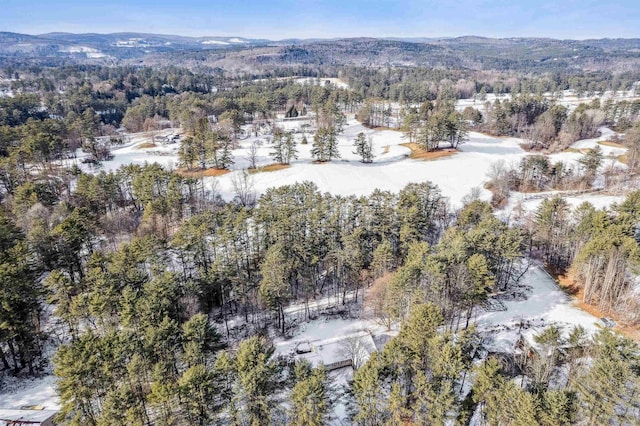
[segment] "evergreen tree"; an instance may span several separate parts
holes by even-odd
[[[209,425],[214,418],[217,395],[219,391],[216,385],[216,378],[213,372],[207,370],[204,365],[195,365],[184,372],[178,383],[182,404],[185,410],[190,423],[202,426]]]
[[[587,424],[591,425],[604,424],[614,420],[622,424],[626,423],[631,419],[626,416],[634,417],[638,412],[637,396],[640,392],[640,356],[636,345],[628,339],[616,335],[604,328],[594,337],[594,359],[592,365],[575,381],[581,407],[581,419]]]
[[[584,167],[586,175],[592,179],[594,178],[596,173],[598,169],[601,165],[604,157],[602,150],[598,144],[595,148],[588,149],[587,151],[579,161],[582,166]]]
[[[357,425],[366,426],[376,426],[382,424],[384,419],[383,410],[383,400],[381,397],[379,364],[377,354],[374,353],[366,364],[361,368],[355,371],[353,382],[353,390],[356,402],[356,411],[353,420]]]
[[[291,160],[298,158],[298,154],[297,145],[295,138],[291,132],[287,132],[284,137],[283,146],[283,158],[284,164],[290,164]]]
[[[277,312],[278,316],[278,323],[282,333],[285,334],[285,320],[284,305],[289,294],[289,274],[284,249],[281,244],[277,243],[269,248],[260,269],[261,270],[262,278],[259,289],[260,296],[264,304],[271,309]]]
[[[285,164],[284,161],[285,161],[283,145],[284,145],[284,133],[280,129],[276,128],[274,131],[272,141],[272,150],[269,154],[277,164]]]
[[[331,404],[329,394],[330,390],[329,383],[326,372],[321,365],[296,383],[291,392],[290,399],[291,399],[290,420],[289,424],[293,426],[321,426],[327,424],[330,417],[330,412]]]
[[[235,357],[235,373],[237,377],[234,399],[234,405],[239,411],[239,417],[244,424],[254,426],[269,424],[274,404],[274,391],[278,385],[280,369],[276,362],[272,358],[274,347],[261,337],[254,336],[242,342]]]
[[[357,136],[354,142],[354,146],[357,148],[355,154],[360,155],[362,163],[369,163],[373,162],[374,154],[373,156],[372,142],[370,138],[368,141],[364,133],[360,132]]]
[[[193,169],[198,162],[200,156],[198,150],[195,139],[189,136],[182,140],[178,152],[178,160],[180,165],[188,169]]]
[[[312,155],[317,161],[322,162],[331,161],[332,158],[340,158],[340,154],[338,149],[336,133],[335,129],[333,127],[319,128],[314,137],[314,141],[311,152]]]

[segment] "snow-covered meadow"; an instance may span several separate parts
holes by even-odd
[[[254,190],[258,196],[269,188],[305,181],[314,182],[322,192],[327,192],[337,195],[368,195],[375,189],[397,192],[410,182],[430,181],[437,185],[453,206],[459,207],[464,197],[475,190],[479,191],[480,197],[488,201],[492,195],[484,188],[491,166],[500,160],[508,164],[516,164],[529,154],[520,147],[523,141],[517,138],[494,137],[471,131],[468,138],[455,155],[429,161],[410,159],[410,149],[402,145],[408,141],[402,132],[391,130],[375,130],[366,128],[351,117],[342,134],[338,136],[340,158],[327,163],[314,164],[311,152],[313,137],[312,133],[301,134],[301,121],[284,121],[277,124],[286,130],[299,131],[294,135],[298,143],[299,157],[291,162],[291,167],[279,170],[252,174],[250,178]],[[155,147],[141,149],[141,145],[151,140],[149,134],[134,134],[126,145],[112,149],[113,160],[104,162],[98,169],[80,162],[83,157],[82,152],[75,161],[86,171],[91,172],[115,170],[125,164],[159,163],[169,168],[178,168],[178,143],[168,144],[156,143]],[[258,144],[256,162],[257,167],[273,164],[273,160],[269,155],[272,150],[271,136],[257,135],[239,140],[239,147],[233,151],[234,163],[230,173],[217,177],[205,177],[205,185],[215,188],[224,199],[231,200],[235,196],[233,182],[251,165],[249,149],[252,144]],[[614,162],[616,167],[626,167],[615,158],[624,153],[626,149],[598,144],[613,137],[614,132],[606,128],[601,128],[601,137],[576,142],[570,151],[550,155],[551,162],[563,161],[572,166],[578,166],[578,161],[583,155],[579,150],[600,146],[606,156],[604,168]],[[353,145],[354,138],[362,131],[372,142],[375,158],[372,164],[361,163]],[[605,206],[620,199],[593,195],[580,198],[592,201],[598,206]],[[512,208],[526,197],[516,193],[509,204]],[[179,129],[166,129],[161,134],[175,134]],[[299,144],[305,134],[308,144]],[[250,127],[245,126],[246,133],[250,133]]]

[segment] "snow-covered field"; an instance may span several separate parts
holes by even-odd
[[[526,299],[506,301],[502,302],[507,310],[501,311],[484,312],[478,315],[477,320],[478,331],[491,338],[484,344],[489,348],[495,351],[512,351],[516,342],[521,334],[533,344],[532,336],[540,332],[545,328],[551,325],[560,326],[566,334],[575,326],[583,326],[588,333],[594,333],[601,325],[599,319],[575,306],[568,295],[561,290],[551,276],[541,266],[531,266],[521,281],[521,285],[525,286]]]
[[[519,147],[523,140],[516,138],[497,138],[474,132],[469,133],[469,140],[460,146],[460,152],[452,156],[430,161],[415,160],[409,159],[410,149],[400,145],[408,141],[401,132],[389,130],[373,130],[364,127],[354,119],[350,119],[343,134],[338,137],[341,158],[322,164],[314,164],[311,154],[313,135],[307,134],[308,145],[298,144],[299,158],[293,161],[290,168],[251,175],[254,190],[259,195],[269,188],[304,181],[314,182],[321,191],[339,195],[369,195],[375,188],[396,192],[411,182],[431,181],[437,185],[454,206],[460,206],[463,198],[475,188],[479,188],[482,199],[488,200],[491,194],[483,187],[492,164],[498,161],[515,164],[529,154]],[[156,147],[140,149],[139,144],[150,141],[150,134],[137,134],[131,136],[130,142],[125,146],[113,149],[114,159],[103,163],[101,170],[110,171],[126,164],[158,163],[170,168],[176,168],[178,164],[178,144],[163,145],[158,143]],[[259,145],[256,161],[257,167],[272,164],[270,136],[252,136],[240,141],[240,147],[233,152],[235,162],[230,173],[217,178],[211,177],[205,178],[209,187],[215,179],[217,189],[223,198],[229,200],[234,197],[233,181],[250,165],[249,146],[256,141]],[[373,164],[362,164],[354,152],[353,141],[360,131],[372,139],[375,158]],[[610,129],[601,128],[602,137],[577,142],[572,148],[579,149],[595,147],[600,141],[608,139],[614,134]],[[573,166],[577,166],[582,154],[578,152],[564,152],[550,155],[551,161],[564,161]],[[626,150],[599,144],[606,155],[618,156]],[[303,121],[289,121],[278,124],[288,130],[298,130]],[[590,199],[600,206],[609,204],[613,199],[593,195]],[[97,171],[88,165],[81,164],[82,169],[92,172]],[[166,129],[162,134],[175,134],[178,129]],[[607,159],[605,163],[616,162],[618,167],[625,167],[613,159]],[[303,133],[296,133],[295,137],[300,143]],[[510,205],[515,205],[519,199],[517,194]]]
[[[567,107],[570,111],[576,108],[579,104],[583,103],[588,104],[597,98],[602,102],[608,99],[612,99],[616,101],[620,101],[624,100],[631,101],[640,99],[640,92],[637,90],[638,84],[637,82],[632,90],[614,92],[608,91],[603,93],[578,96],[573,90],[565,90],[555,94],[547,92],[542,95],[548,99],[553,100],[559,104]],[[485,102],[493,103],[497,100],[503,101],[511,99],[511,94],[498,94],[488,93],[483,100],[471,98],[467,99],[461,99],[457,101],[456,108],[461,111],[468,106],[478,109],[483,110]]]
[[[375,188],[397,192],[408,183],[429,180],[438,185],[453,204],[459,205],[462,198],[475,187],[482,187],[491,164],[499,160],[518,161],[527,154],[519,147],[521,140],[513,138],[495,138],[477,133],[470,133],[470,140],[461,146],[461,152],[452,157],[431,161],[412,160],[408,158],[411,150],[399,145],[407,142],[402,133],[390,130],[370,130],[351,118],[343,134],[338,137],[341,158],[324,164],[313,164],[311,152],[313,136],[307,133],[308,145],[298,145],[299,158],[293,161],[291,167],[283,170],[252,175],[255,191],[259,194],[269,188],[304,181],[312,181],[324,192],[342,195],[369,195]],[[176,168],[178,163],[178,144],[164,145],[159,144],[154,148],[139,149],[138,144],[149,140],[149,136],[134,135],[128,145],[113,149],[114,159],[103,163],[101,170],[115,170],[125,164],[139,164],[156,162],[168,167]],[[253,141],[258,141],[262,144],[258,150],[257,165],[261,166],[274,163],[269,154],[272,149],[269,136],[257,136],[240,141],[240,147],[233,152],[235,162],[232,173],[216,178],[208,178],[217,180],[220,193],[226,200],[234,197],[233,179],[251,164],[248,149]],[[372,164],[362,164],[354,153],[353,140],[360,131],[371,137],[376,158]],[[80,164],[87,171],[97,171],[88,165]],[[484,198],[488,199],[490,195],[487,190],[482,190]],[[284,123],[290,127],[297,127],[297,123]],[[295,134],[298,141],[302,140],[302,134]]]

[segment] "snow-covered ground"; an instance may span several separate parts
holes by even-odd
[[[578,97],[574,90],[565,90],[555,94],[547,92],[542,95],[548,99],[553,100],[559,104],[567,107],[570,111],[576,108],[579,104],[583,103],[588,104],[597,98],[602,102],[608,99],[612,99],[615,101],[620,101],[625,100],[630,101],[640,99],[640,94],[635,87],[633,89],[625,91],[618,91],[616,92],[608,91],[598,94],[585,95]],[[467,99],[461,99],[457,101],[456,108],[461,111],[468,106],[478,109],[483,110],[485,102],[493,103],[497,100],[503,101],[512,99],[511,94],[498,94],[488,93],[483,100],[471,98]]]
[[[575,306],[569,296],[559,288],[554,279],[539,266],[531,266],[524,275],[520,283],[524,297],[514,300],[501,301],[505,310],[490,311],[479,309],[475,319],[478,331],[483,338],[483,347],[490,352],[512,352],[521,336],[531,344],[535,344],[532,337],[551,325],[560,327],[565,336],[576,326],[581,326],[591,335],[602,325],[599,319]],[[371,333],[376,341],[383,341],[398,333],[395,329],[389,332],[373,319],[362,318],[354,319],[327,319],[321,318],[300,325],[294,337],[288,340],[276,339],[276,354],[288,354],[293,352],[298,342],[331,339],[365,330]],[[346,424],[346,398],[342,394],[353,373],[349,367],[331,373],[333,388],[339,396],[334,407],[334,425]]]
[[[506,352],[512,351],[516,342],[521,334],[532,343],[532,336],[540,332],[545,328],[551,325],[560,326],[566,334],[575,326],[582,326],[589,333],[596,331],[600,325],[599,319],[575,306],[569,296],[561,290],[551,276],[541,266],[531,266],[521,281],[521,285],[525,286],[526,299],[519,300],[503,301],[506,310],[500,311],[483,312],[478,315],[477,320],[478,331],[491,338],[484,343],[490,350]]]
[[[313,164],[311,153],[313,136],[307,133],[308,145],[298,145],[299,158],[293,161],[291,167],[283,170],[252,175],[255,190],[259,194],[271,187],[306,181],[315,182],[321,191],[341,195],[369,195],[375,188],[397,192],[409,183],[429,180],[438,185],[453,204],[460,205],[461,199],[475,187],[482,187],[491,164],[499,160],[518,161],[527,154],[519,147],[521,140],[514,138],[496,138],[472,132],[468,141],[460,147],[462,152],[450,157],[432,161],[413,160],[408,158],[411,150],[399,145],[407,141],[401,132],[386,130],[372,130],[364,127],[352,118],[344,131],[338,138],[341,158],[324,164]],[[140,149],[138,145],[149,140],[149,136],[133,135],[128,146],[113,148],[114,159],[106,162],[97,170],[80,163],[82,156],[75,160],[85,171],[114,170],[125,164],[139,164],[156,162],[168,167],[178,167],[177,144],[165,145],[159,144],[152,148]],[[261,166],[274,163],[269,154],[272,150],[269,136],[257,136],[240,141],[240,147],[233,152],[235,162],[232,173],[216,178],[206,178],[210,180],[217,180],[220,193],[226,199],[233,199],[233,179],[250,165],[249,147],[254,140],[263,143],[258,150],[257,165]],[[362,164],[354,152],[353,141],[360,131],[371,137],[376,158],[372,164]],[[489,191],[482,190],[484,199],[490,199]],[[288,127],[295,127],[301,123],[286,123]],[[302,140],[302,134],[295,134],[298,141]]]
[[[454,206],[460,206],[463,198],[475,188],[479,188],[482,199],[490,199],[491,194],[483,187],[492,164],[498,161],[515,164],[529,154],[519,147],[523,140],[516,138],[497,138],[474,132],[469,133],[469,140],[460,146],[460,153],[433,161],[413,160],[409,158],[410,150],[400,145],[408,141],[401,132],[389,130],[374,130],[366,128],[354,119],[350,119],[343,134],[338,137],[341,158],[322,164],[314,164],[311,154],[313,134],[306,134],[308,145],[298,144],[299,158],[293,161],[290,168],[271,172],[258,173],[251,176],[254,188],[258,195],[270,188],[305,181],[312,181],[324,192],[340,195],[368,196],[375,188],[396,192],[411,182],[431,181],[437,185]],[[179,144],[164,145],[157,142],[156,147],[140,149],[139,144],[150,141],[150,134],[131,134],[130,142],[125,146],[113,149],[114,159],[103,163],[101,170],[110,171],[126,164],[158,163],[170,168],[177,168]],[[250,165],[249,146],[256,141],[259,145],[256,161],[258,167],[273,163],[269,154],[272,150],[270,136],[251,136],[240,141],[240,147],[233,152],[235,162],[231,173],[215,178],[211,177],[205,178],[209,187],[215,179],[217,189],[222,197],[230,201],[234,196],[233,181]],[[376,158],[372,164],[362,164],[354,152],[353,141],[360,131],[371,138]],[[577,168],[582,154],[578,152],[565,152],[550,155],[551,162],[564,161]],[[594,147],[601,141],[611,138],[613,131],[602,127],[602,137],[577,142],[571,148],[580,149]],[[299,130],[306,121],[285,121],[277,124],[287,130]],[[620,155],[624,149],[600,145],[606,155]],[[606,205],[610,199],[594,199],[596,205]],[[175,134],[178,129],[166,129],[161,134]],[[97,171],[89,165],[80,164],[85,171]],[[606,163],[613,160],[620,168],[625,166],[613,159],[607,159]],[[302,141],[302,133],[295,133],[298,142]],[[516,198],[511,204],[518,202],[517,193]]]
[[[534,211],[538,208],[545,198],[552,198],[558,191],[536,194],[537,198],[532,198],[530,194],[525,194],[517,192],[512,193],[508,203],[504,208],[496,212],[499,218],[504,219],[513,218],[515,215],[529,213]],[[575,208],[585,202],[589,202],[597,209],[606,209],[611,207],[614,203],[618,204],[624,200],[626,196],[620,195],[604,195],[597,193],[589,193],[587,194],[571,196],[564,195],[562,196],[567,202],[571,208]]]
[[[2,385],[0,389],[0,408],[13,409],[19,409],[23,406],[35,405],[42,406],[46,409],[60,409],[60,402],[55,389],[55,380],[54,376],[44,376],[46,377],[35,379],[22,379],[18,380],[7,377],[3,378]]]
[[[329,80],[330,84],[342,89],[345,89],[349,87],[347,83],[342,80],[338,78],[324,78],[305,77],[297,78],[296,77],[295,82],[301,84],[324,85]]]

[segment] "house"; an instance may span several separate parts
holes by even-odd
[[[360,331],[355,333],[322,340],[304,341],[297,342],[294,351],[294,357],[301,359],[306,359],[314,367],[323,365],[327,371],[348,367],[358,368],[364,364],[369,358],[372,353],[377,351],[372,335],[367,331]]]
[[[6,409],[0,408],[0,426],[24,426],[28,425],[41,426],[51,426],[55,425],[53,419],[57,412],[56,410],[32,409]]]

